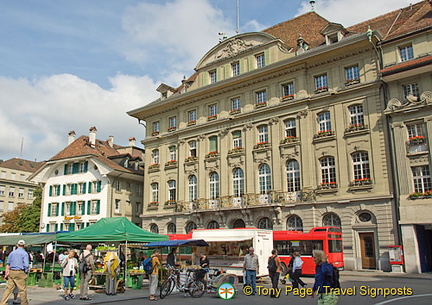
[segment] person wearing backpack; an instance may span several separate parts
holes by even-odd
[[[274,288],[273,293],[270,294],[271,299],[277,297],[274,293],[278,288],[278,283],[280,272],[281,267],[280,262],[280,258],[278,257],[278,253],[276,249],[273,249],[271,253],[273,254],[268,258],[268,266],[269,276],[271,280],[272,284],[272,288]]]
[[[158,257],[159,251],[160,250],[156,249],[152,251],[154,252],[151,256],[152,270],[150,276],[149,274],[150,286],[149,288],[150,292],[150,298],[149,296],[150,301],[156,301],[159,299],[155,296],[158,284],[158,276],[159,268],[161,265],[160,261]]]
[[[300,257],[300,253],[296,251],[295,253],[294,251],[294,260],[292,268],[292,273],[291,277],[293,281],[293,288],[299,288],[299,284],[303,287],[307,285],[300,279],[300,277],[302,274],[302,268],[303,262],[301,258]]]
[[[332,286],[333,278],[333,266],[327,262],[327,257],[323,250],[313,250],[313,260],[316,265],[315,272],[315,280],[314,285],[312,289],[314,293],[310,296],[313,298],[317,291],[319,295],[318,301],[318,305],[337,305],[338,297],[329,291]]]
[[[92,252],[92,247],[91,245],[87,245],[85,250],[83,250],[80,256],[80,266],[79,264],[81,284],[80,289],[80,300],[91,300],[91,299],[88,295],[89,282],[90,282],[92,276],[92,272],[94,269],[94,258]]]

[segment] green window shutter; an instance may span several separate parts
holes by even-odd
[[[63,223],[60,223],[60,231],[63,231]]]
[[[90,223],[88,221],[86,224],[86,227],[89,227],[90,225]]]
[[[72,169],[72,174],[74,174],[78,173],[79,167],[79,163],[74,163]]]
[[[217,142],[218,138],[215,136],[213,136],[209,138],[210,142],[209,151],[210,152],[218,151],[218,147]]]
[[[91,201],[90,199],[87,203],[87,215],[90,215],[91,209]]]
[[[70,223],[69,226],[69,230],[70,232],[75,231],[75,223]]]
[[[50,186],[49,189],[49,196],[53,196],[52,195],[53,186]]]
[[[85,215],[85,203],[83,200],[82,205],[82,215]]]
[[[71,190],[71,194],[73,195],[77,194],[77,185],[75,182],[73,185],[72,183]]]
[[[61,212],[61,216],[64,216],[65,204],[66,203],[62,202]]]
[[[92,191],[92,182],[88,182],[88,193],[91,193]]]
[[[75,202],[70,202],[70,216],[76,215],[75,214]]]
[[[86,182],[83,183],[83,188],[82,189],[84,195],[86,192]]]
[[[51,216],[51,203],[48,203],[48,215],[47,213],[48,217]]]
[[[59,203],[57,203],[56,206],[56,216],[59,216]]]
[[[100,192],[101,190],[101,183],[100,179],[97,183],[97,192]]]
[[[46,232],[50,232],[50,224],[48,224],[50,223],[46,224]]]
[[[55,227],[54,231],[57,232],[58,230],[58,223],[56,223],[54,229]]]
[[[63,196],[66,195],[66,185],[63,185],[63,194],[62,192]]]
[[[88,162],[87,160],[84,164],[84,172],[87,172],[88,170]]]
[[[66,163],[64,166],[64,175],[67,175],[68,166]]]
[[[97,200],[96,210],[96,214],[100,214],[100,200]]]

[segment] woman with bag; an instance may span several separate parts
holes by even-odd
[[[71,250],[68,255],[62,262],[61,264],[63,269],[64,289],[64,299],[67,300],[72,299],[76,296],[72,293],[75,286],[75,276],[77,272],[78,265],[78,261],[77,260],[74,256],[75,256],[75,251]],[[70,285],[70,289],[68,294],[68,289]]]
[[[300,279],[300,277],[302,274],[302,268],[303,262],[301,258],[300,257],[300,253],[298,252],[294,252],[294,260],[293,264],[292,277],[291,275],[293,282],[293,288],[299,288],[299,284],[303,287],[307,285]]]
[[[269,276],[271,280],[272,284],[273,291],[270,295],[271,298],[275,298],[277,296],[273,293],[278,289],[278,283],[280,272],[280,258],[278,257],[278,253],[276,249],[273,249],[271,253],[273,254],[268,258],[268,264]]]

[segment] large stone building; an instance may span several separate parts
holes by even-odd
[[[27,181],[28,177],[33,173],[41,166],[43,165],[43,162],[36,162],[18,158],[13,158],[2,162],[0,160],[0,214],[14,210],[19,204],[31,204],[33,201],[33,191],[37,186],[35,183]],[[2,220],[0,217],[0,225],[2,224]]]
[[[387,105],[385,113],[388,117],[391,132],[392,164],[395,180],[395,198],[399,207],[399,222],[401,230],[407,272],[421,272],[432,271],[432,191],[431,168],[431,156],[430,152],[432,129],[432,15],[431,6],[425,1],[403,9],[400,13],[404,25],[385,37],[380,45],[383,57],[383,67],[381,71]]]
[[[409,25],[420,7],[428,6],[427,1],[347,28],[339,24],[329,22],[313,11],[260,32],[239,34],[223,41],[207,52],[196,66],[195,73],[177,88],[162,84],[156,89],[162,94],[159,99],[128,114],[147,123],[146,137],[143,141],[147,151],[145,163],[143,228],[160,233],[184,233],[196,228],[221,228],[254,227],[279,230],[296,230],[309,231],[312,227],[333,225],[342,227],[346,269],[390,269],[388,246],[399,242],[401,238],[397,225],[398,209],[393,198],[389,134],[384,113],[386,105],[380,70],[382,70],[381,50],[377,46],[387,37],[409,32]]]
[[[142,162],[144,155],[144,150],[135,146],[135,139],[131,138],[129,147],[122,147],[113,143],[113,136],[106,141],[96,139],[96,127],[91,127],[89,136],[81,136],[75,140],[75,132],[69,132],[69,145],[49,160],[37,171],[33,175],[31,179],[38,182],[43,188],[43,192],[41,216],[41,231],[48,232],[63,230],[73,231],[90,225],[102,218],[122,216],[126,217],[134,223],[141,226],[141,221],[139,216],[142,212],[142,193],[143,179]]]

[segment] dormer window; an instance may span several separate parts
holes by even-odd
[[[348,32],[341,24],[333,23],[329,23],[320,33],[321,35],[325,36],[326,41],[326,45],[330,45],[339,42]]]

